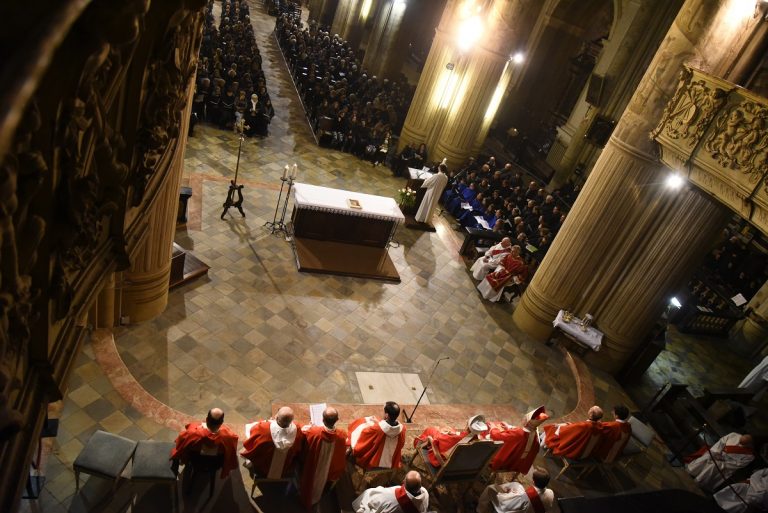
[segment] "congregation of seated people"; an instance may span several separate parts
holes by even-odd
[[[369,161],[376,167],[394,156],[397,136],[402,128],[414,91],[404,78],[397,80],[379,79],[364,70],[355,52],[348,43],[338,36],[323,30],[314,22],[310,22],[308,28],[303,28],[300,20],[293,16],[283,15],[278,17],[275,30],[280,47],[291,71],[297,89],[302,99],[307,116],[320,144],[353,154]]]
[[[195,93],[193,99],[193,117],[190,132],[196,120],[202,120],[224,129],[237,131],[239,125],[246,135],[263,137],[269,135],[268,127],[274,113],[262,68],[262,60],[250,20],[248,4],[245,0],[222,0],[220,27],[216,28],[213,13],[213,0],[206,5],[203,36],[198,63]]]
[[[578,187],[569,184],[563,189],[549,193],[534,181],[525,184],[523,173],[508,163],[502,167],[497,166],[496,159],[492,156],[484,163],[472,157],[455,173],[450,173],[449,185],[441,198],[445,212],[450,213],[457,221],[456,229],[485,229],[494,234],[487,243],[481,237],[475,245],[479,257],[472,267],[473,277],[480,281],[478,288],[485,299],[498,302],[508,284],[518,286],[513,295],[519,295],[525,283],[533,273],[565,221],[567,200],[572,201],[578,193]],[[503,241],[494,245],[501,237]]]

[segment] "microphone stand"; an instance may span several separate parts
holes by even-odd
[[[420,396],[418,399],[416,404],[410,415],[404,412],[406,423],[412,423],[412,419],[425,394],[427,389],[438,366],[441,361],[446,360],[451,358],[449,357],[444,357],[437,360],[424,387]]]

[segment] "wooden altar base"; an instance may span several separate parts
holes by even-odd
[[[401,281],[395,266],[390,257],[386,248],[382,248],[294,237],[294,251],[299,271],[373,279],[395,282]]]
[[[436,228],[432,225],[428,223],[423,223],[415,220],[414,215],[404,213],[405,219],[404,224],[406,228],[424,231],[431,232],[435,232]]]

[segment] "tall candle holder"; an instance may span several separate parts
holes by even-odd
[[[281,182],[281,186],[273,217],[273,221],[264,223],[264,226],[269,228],[271,235],[280,232],[285,234],[287,240],[291,235],[287,228],[285,221],[290,194],[297,175],[297,165],[294,163],[293,170],[289,172],[289,166],[286,164],[283,176],[280,178]],[[281,215],[278,221],[277,215],[281,205],[281,200],[283,201]],[[287,192],[283,198],[283,189],[287,183]]]
[[[237,185],[237,182],[239,170],[239,165],[242,147],[243,142],[245,138],[244,131],[244,120],[242,120],[236,124],[236,130],[239,135],[239,143],[236,166],[235,175],[233,180],[230,180],[230,183],[226,199],[223,205],[223,210],[220,217],[222,221],[230,208],[236,208],[244,218],[246,216],[242,207],[243,199],[242,188],[243,190],[243,185]],[[238,199],[234,199],[236,195]]]

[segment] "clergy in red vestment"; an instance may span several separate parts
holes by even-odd
[[[614,420],[602,423],[600,439],[593,451],[592,455],[601,461],[609,463],[614,461],[617,457],[621,455],[625,447],[631,436],[632,430],[631,425],[628,421],[629,415],[629,409],[624,405],[616,405],[613,410]]]
[[[303,444],[303,435],[298,424],[294,422],[294,411],[288,407],[280,407],[274,419],[257,422],[251,425],[247,432],[249,436],[243,444],[243,449],[240,454],[247,460],[246,466],[253,469],[257,476],[270,479],[279,479],[289,477],[296,457],[301,451]]]
[[[549,418],[543,405],[525,414],[523,421],[523,426],[510,426],[503,422],[497,425],[492,425],[489,434],[491,440],[504,442],[502,446],[491,461],[490,465],[492,470],[527,474],[532,465],[540,447],[537,430],[538,426]]]
[[[553,455],[578,460],[590,457],[600,437],[601,432],[603,412],[599,406],[594,406],[588,411],[588,421],[563,424],[552,424],[543,426],[541,445],[550,449]]]
[[[237,468],[237,450],[238,436],[229,428],[223,425],[224,413],[220,408],[214,408],[209,411],[204,423],[193,422],[185,426],[185,430],[179,434],[175,442],[176,446],[172,451],[170,458],[179,461],[185,465],[191,461],[193,462],[197,456],[218,456],[222,458],[223,462],[221,470],[221,477],[225,479],[231,470]]]
[[[401,453],[405,440],[405,428],[397,419],[400,413],[400,408],[398,404],[389,400],[384,407],[384,417],[381,421],[374,416],[361,418],[354,421],[349,425],[349,436],[347,443],[357,465],[366,470],[376,468],[401,468]]]
[[[346,432],[335,427],[338,420],[338,411],[332,407],[327,407],[323,413],[323,426],[317,426],[305,425],[302,429],[305,447],[300,487],[300,500],[308,511],[321,500],[326,483],[338,480],[345,470]]]
[[[521,251],[520,246],[516,245],[511,248],[510,252],[503,257],[494,271],[488,274],[477,286],[483,298],[494,302],[499,300],[505,286],[513,281],[519,283],[523,283],[527,280],[528,268],[520,255]]]
[[[479,437],[489,429],[482,415],[475,415],[468,420],[467,429],[463,431],[456,431],[434,427],[427,427],[419,436],[414,439],[414,446],[418,451],[420,446],[426,443],[428,444],[428,459],[431,465],[439,468],[450,455],[454,447],[460,443],[468,443]]]

